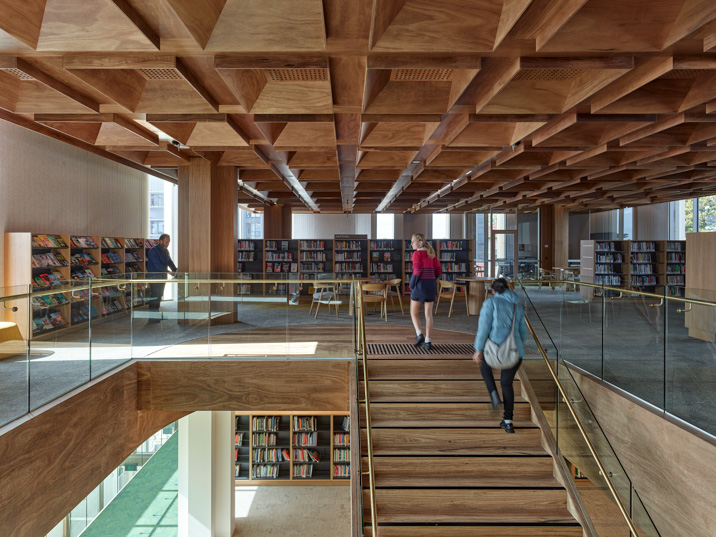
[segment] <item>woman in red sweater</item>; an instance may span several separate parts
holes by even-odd
[[[442,268],[431,245],[426,241],[423,234],[413,234],[411,240],[411,246],[415,251],[412,258],[413,270],[409,286],[411,290],[411,303],[410,308],[411,318],[417,334],[414,346],[421,346],[427,350],[432,349],[431,334],[433,323],[433,306],[436,296],[436,280],[442,273]],[[419,314],[420,310],[420,303],[423,303],[426,320],[426,330],[424,336],[421,330]]]

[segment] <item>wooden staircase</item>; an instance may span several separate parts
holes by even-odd
[[[477,365],[466,355],[441,355],[435,352],[429,355],[369,355],[368,360],[378,531],[379,537],[507,537],[537,536],[582,537],[583,529],[567,509],[567,493],[553,474],[553,460],[541,445],[541,431],[531,420],[530,404],[520,396],[520,384],[516,379],[515,434],[506,434],[499,426],[502,411],[493,411]],[[391,327],[390,331],[370,325],[367,333],[369,344],[388,337],[396,343],[412,342],[414,335],[410,329]],[[365,535],[371,535],[370,493],[366,477],[363,493]],[[367,454],[365,427],[365,408],[361,405],[361,431],[362,453]],[[453,337],[473,342],[470,336],[450,332]],[[363,457],[363,472],[368,470],[367,457]]]

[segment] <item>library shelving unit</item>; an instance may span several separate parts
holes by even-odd
[[[32,301],[33,314],[30,327],[21,321],[28,318],[26,314],[13,314],[13,320],[20,320],[18,326],[23,337],[43,339],[54,337],[57,332],[84,325],[90,317],[97,319],[127,310],[131,304],[129,286],[124,294],[118,287],[111,286],[98,288],[90,294],[88,290],[74,290],[73,286],[82,284],[90,278],[104,278],[121,277],[125,274],[145,272],[146,263],[146,248],[157,242],[138,238],[104,237],[90,235],[44,234],[21,232],[5,233],[5,252],[6,268],[4,286],[30,286],[33,292],[48,290],[48,295],[34,297]],[[142,291],[135,293],[135,307],[143,304]],[[20,301],[13,305],[25,310],[26,306]]]
[[[255,240],[239,240],[237,244],[237,256],[238,262],[237,271],[240,275],[241,279],[260,279],[264,271],[264,255],[263,240]],[[256,293],[261,294],[262,290],[260,285],[255,285],[248,283],[243,283],[238,285],[238,293],[241,295],[250,295]]]
[[[290,280],[289,279],[298,279],[298,240],[264,240],[265,256],[265,277],[270,278]],[[268,294],[273,295],[284,296],[290,291],[288,283],[284,284],[273,284],[269,286]]]
[[[350,478],[350,420],[349,416],[334,415],[332,422],[332,475],[335,480]]]
[[[234,448],[235,452],[234,461],[235,461],[234,476],[235,480],[245,480],[249,479],[250,473],[250,444],[249,440],[250,430],[249,416],[241,415],[234,415],[235,422],[234,433]]]
[[[144,245],[144,239],[140,238],[125,238],[125,274],[135,274],[141,278],[146,271],[146,253]],[[131,304],[133,308],[146,304],[146,284],[137,284],[135,287],[134,297],[130,289],[125,290],[125,305]],[[135,303],[132,304],[132,298]]]
[[[334,271],[337,278],[359,278],[367,276],[367,253],[368,239],[336,239],[334,242]]]
[[[116,237],[100,237],[101,252],[100,259],[100,276],[103,278],[117,278],[122,277],[125,273],[125,252],[124,239]],[[102,298],[101,307],[101,313],[104,315],[110,315],[122,312],[125,308],[125,300],[124,293],[117,287],[103,287],[99,290]]]
[[[581,245],[580,280],[589,283],[614,287],[623,287],[628,285],[630,250],[629,241],[609,240],[602,241],[582,240]],[[592,288],[583,287],[580,291],[585,298],[589,299],[595,294]]]
[[[386,281],[398,278],[402,278],[402,246],[400,240],[369,240],[370,257],[369,276],[377,278],[382,281]]]
[[[414,252],[411,243],[411,239],[404,239],[403,242],[404,264],[404,272],[402,286],[403,284],[404,294],[408,295],[410,294],[409,283],[413,268],[412,265],[412,256]]]
[[[83,282],[92,278],[100,277],[101,266],[100,262],[101,258],[100,237],[96,236],[76,235],[70,235],[70,272],[71,280],[77,282]],[[90,318],[95,319],[99,317],[102,309],[102,303],[99,292],[85,290],[71,292],[71,317],[72,325],[79,325],[88,322]]]
[[[436,247],[436,253],[443,269],[443,276],[440,278],[447,281],[455,282],[457,277],[468,277],[471,273],[472,259],[474,259],[474,254],[472,245],[474,241],[467,239],[456,239],[454,240],[439,240],[432,246]]]
[[[317,280],[320,274],[332,274],[333,270],[333,241],[325,239],[318,239],[314,240],[299,240],[299,271],[301,280]],[[310,285],[302,285],[301,290],[302,294],[313,294],[313,287]]]
[[[310,415],[304,414],[246,415],[236,412],[234,439],[235,461],[234,475],[236,484],[293,484],[344,484],[350,476],[350,448],[348,427],[349,417],[344,414],[326,414]]]
[[[659,241],[664,244],[661,249],[663,253],[660,270],[661,280],[659,284],[665,286],[666,294],[670,296],[685,297],[686,261],[686,241],[670,240],[672,241]]]
[[[655,292],[657,283],[657,272],[656,267],[658,262],[657,253],[657,245],[656,241],[625,241],[629,247],[629,275],[628,286],[632,289],[651,292]]]

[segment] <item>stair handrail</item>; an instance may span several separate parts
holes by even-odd
[[[358,319],[358,339],[359,347],[358,351],[362,359],[364,390],[364,397],[363,402],[365,407],[366,433],[366,439],[368,455],[368,472],[361,471],[361,475],[368,475],[369,481],[371,512],[371,519],[372,533],[373,537],[378,537],[377,526],[377,511],[375,493],[375,479],[373,463],[373,453],[372,432],[370,412],[369,385],[367,366],[367,350],[365,330],[365,313],[363,301],[363,292],[361,282],[357,282],[354,287],[356,295],[353,300],[360,312]]]
[[[534,329],[528,318],[525,316],[526,323],[541,355],[544,360],[553,379],[557,386],[563,400],[567,406],[579,430],[587,445],[589,450],[597,465],[601,474],[604,478],[611,493],[618,507],[630,530],[632,537],[639,537],[637,530],[618,495],[615,487],[610,478],[584,428],[567,394],[551,364],[541,343],[538,338]]]

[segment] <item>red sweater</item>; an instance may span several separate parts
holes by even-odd
[[[418,250],[413,253],[412,261],[413,263],[413,274],[418,275],[420,279],[437,279],[442,273],[442,268],[437,257],[430,258],[426,250]]]

